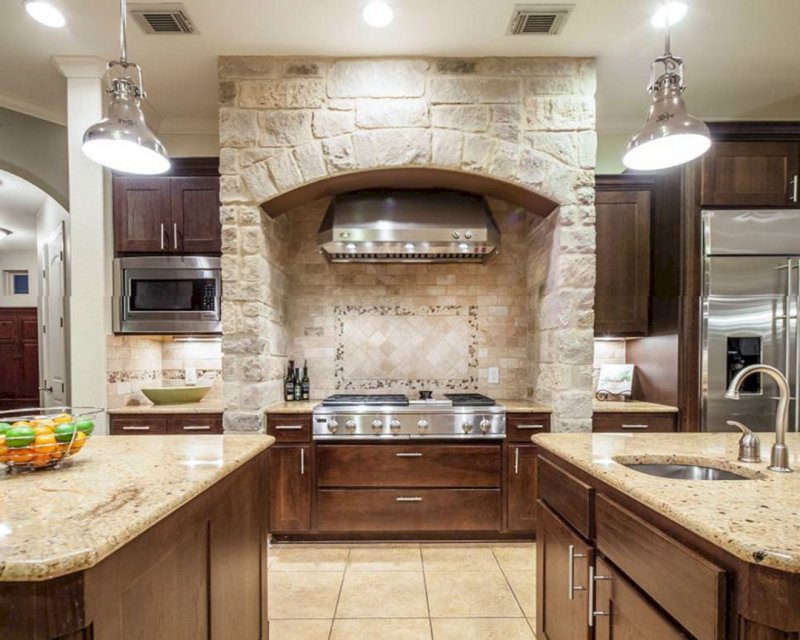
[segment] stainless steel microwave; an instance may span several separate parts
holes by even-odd
[[[218,333],[222,332],[221,313],[221,259],[212,257],[153,257],[141,257],[119,258],[114,260],[113,328],[115,333],[132,334],[179,334]]]

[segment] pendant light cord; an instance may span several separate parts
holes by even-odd
[[[126,66],[128,61],[127,58],[127,5],[126,0],[120,0],[120,61],[123,66]]]

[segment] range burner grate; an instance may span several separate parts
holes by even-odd
[[[323,406],[351,406],[356,405],[379,406],[409,406],[408,396],[401,394],[335,394],[322,401]]]
[[[445,397],[451,401],[453,406],[492,406],[496,405],[496,401],[482,394],[462,393],[455,393],[451,394],[444,394]]]

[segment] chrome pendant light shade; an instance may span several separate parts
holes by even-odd
[[[108,85],[107,92],[110,96],[110,101],[105,119],[88,128],[83,137],[82,149],[91,160],[111,169],[127,173],[151,175],[163,173],[170,169],[170,164],[165,147],[146,123],[141,102],[144,95],[141,68],[127,60],[126,23],[126,0],[120,0],[120,35],[121,53],[120,60],[109,62],[106,75]]]
[[[649,89],[652,99],[645,125],[629,140],[623,162],[626,167],[636,170],[657,170],[681,165],[703,155],[711,146],[710,132],[707,125],[701,120],[689,114],[682,96],[685,89],[682,59],[672,55],[670,48],[670,29],[667,25],[665,54],[652,62]],[[663,72],[656,77],[657,65],[663,65]]]

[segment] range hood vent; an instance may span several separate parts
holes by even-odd
[[[508,31],[508,35],[556,35],[560,33],[573,9],[574,5],[569,4],[549,5],[527,4],[523,5],[515,5]]]
[[[197,31],[183,4],[160,4],[129,4],[129,13],[146,34],[196,34]]]
[[[332,262],[484,262],[497,251],[500,241],[500,233],[484,197],[461,191],[431,189],[392,189],[355,191],[336,196],[329,206],[318,233],[319,251]]]

